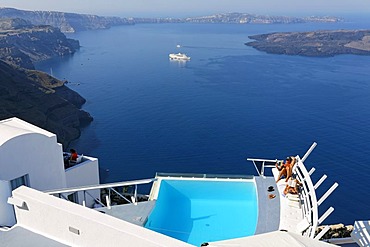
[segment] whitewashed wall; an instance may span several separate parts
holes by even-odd
[[[0,226],[11,226],[15,224],[15,219],[13,207],[7,203],[7,199],[11,196],[11,189],[9,181],[4,181],[0,180]]]
[[[50,137],[37,133],[29,133],[17,136],[7,141],[0,146],[0,173],[2,182],[0,184],[0,225],[5,225],[10,226],[15,224],[15,219],[12,206],[7,203],[7,199],[11,194],[10,181],[28,174],[29,178],[30,186],[39,190],[46,190],[66,187],[66,181],[62,153],[62,146],[57,143],[56,137]]]
[[[0,163],[1,179],[10,181],[11,180],[27,174],[29,175],[30,187],[40,190],[48,190],[66,187],[65,172],[64,170],[62,146],[57,143],[56,136],[48,137],[38,133],[29,133],[23,135],[17,136],[9,140],[1,145],[0,152]]]
[[[68,188],[89,185],[96,185],[100,184],[99,175],[99,169],[98,160],[95,158],[84,156],[84,160],[80,163],[66,170],[66,184]],[[86,206],[92,207],[94,203],[94,198],[100,198],[100,190],[92,190],[87,192],[93,197],[91,197],[88,195],[85,196],[86,202]],[[84,198],[83,192],[79,192],[78,197],[80,205]]]
[[[91,209],[45,194],[23,186],[13,191],[13,197],[20,202],[25,203],[23,208],[15,207],[16,215],[18,220],[17,224],[25,228],[53,239],[70,246],[86,246],[90,247],[113,246],[151,247],[166,246],[186,247],[193,246],[188,244],[144,228],[118,219]]]

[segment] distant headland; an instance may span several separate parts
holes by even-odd
[[[61,32],[67,33],[71,33],[79,31],[93,30],[100,29],[105,29],[109,28],[113,26],[133,24],[132,20],[126,18],[114,17],[103,17],[95,15],[82,14],[68,13],[52,11],[30,11],[22,10],[11,8],[0,8],[0,18],[20,18],[25,20],[35,25],[49,25],[60,29]]]
[[[166,18],[137,18],[132,17],[128,18],[116,17],[105,17],[94,15],[81,14],[50,11],[29,11],[10,8],[0,8],[0,18],[21,18],[35,25],[50,25],[58,28],[63,32],[75,32],[87,30],[106,29],[113,26],[152,23],[222,23],[245,24],[287,24],[316,22],[325,23],[341,22],[343,19],[338,17],[322,16],[298,17],[280,16],[258,15],[243,13],[231,13],[217,14],[205,16],[180,18],[174,18],[170,17]]]
[[[30,22],[22,19],[17,18],[15,19],[0,19],[0,59],[10,64],[22,67],[28,69],[34,69],[33,63],[49,59],[53,57],[69,55],[74,53],[80,48],[79,41],[67,38],[58,28],[46,25],[34,25]]]
[[[337,30],[333,31],[324,31],[302,32],[283,32],[257,35],[249,36],[249,38],[256,41],[246,43],[246,45],[256,48],[258,50],[273,54],[278,54],[295,55],[317,57],[328,57],[336,55],[345,54],[370,55],[370,30]]]

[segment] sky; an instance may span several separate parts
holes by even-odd
[[[134,17],[177,17],[194,16],[219,13],[238,12],[254,14],[269,15],[288,15],[292,16],[315,15],[362,14],[370,14],[370,0],[0,0],[0,7],[11,7],[26,10],[43,10],[91,14],[107,16]]]

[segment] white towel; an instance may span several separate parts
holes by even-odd
[[[294,194],[290,194],[288,193],[286,197],[290,200],[293,201],[298,201],[299,203],[300,200],[298,195]]]
[[[291,187],[295,188],[297,183],[295,179],[289,179],[288,181],[288,185]]]

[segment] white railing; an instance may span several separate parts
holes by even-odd
[[[302,183],[302,188],[299,195],[302,206],[303,222],[301,231],[302,235],[312,238],[314,238],[316,229],[335,209],[331,207],[319,218],[318,212],[318,208],[326,198],[328,198],[333,191],[338,187],[338,183],[334,183],[324,194],[318,201],[316,195],[316,190],[328,176],[323,175],[318,182],[314,185],[311,179],[311,176],[315,170],[315,168],[311,168],[309,172],[304,165],[303,161],[306,160],[309,155],[317,145],[316,143],[313,143],[301,160],[299,156],[296,156],[296,162],[291,172],[296,175],[298,180]],[[275,163],[280,160],[260,159],[248,158],[247,161],[252,161],[260,177],[265,175],[265,168],[275,168]],[[324,235],[330,228],[325,228],[320,235]]]
[[[313,238],[315,233],[315,231],[318,225],[318,206],[315,189],[310,176],[304,165],[302,161],[298,158],[296,167],[293,173],[296,174],[298,181],[301,181],[302,185],[302,189],[300,194],[300,198],[303,203],[302,209],[303,213],[304,221],[305,219],[309,223],[309,227],[305,230],[304,229],[303,235]]]
[[[76,187],[64,189],[44,191],[45,193],[59,197],[68,200],[66,196],[67,195],[78,192],[83,192],[83,198],[82,205],[86,207],[86,196],[88,196],[95,200],[99,205],[110,208],[112,200],[111,199],[112,191],[128,203],[136,203],[138,200],[138,185],[148,184],[157,180],[153,178],[151,179],[146,179],[130,181],[113,183],[85,186]],[[109,193],[105,196],[106,206],[99,198],[95,198],[88,192],[95,190],[101,190],[102,189],[107,189]],[[131,197],[131,201],[126,198],[127,194],[118,192],[115,188],[126,187],[129,186],[134,186],[134,192],[129,194]]]
[[[276,160],[278,159],[273,160],[267,159],[263,159],[247,158],[247,161],[252,161],[259,176],[264,176],[265,170],[265,168],[274,168],[277,161],[278,162],[283,162],[283,160]],[[258,164],[259,162],[260,164],[260,165]]]

